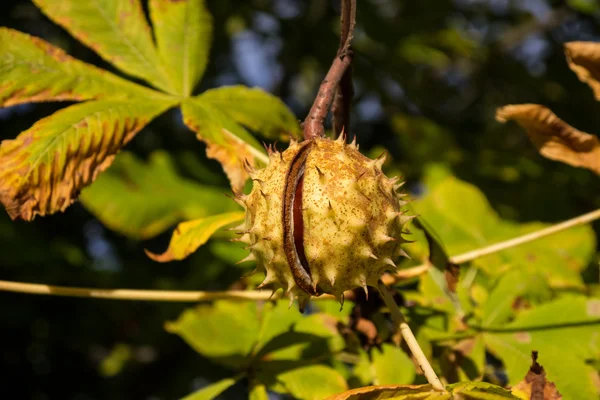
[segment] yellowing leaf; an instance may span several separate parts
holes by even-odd
[[[600,175],[600,142],[596,136],[577,130],[560,119],[548,109],[542,106],[534,104],[525,104],[521,105],[508,105],[497,110],[496,118],[502,123],[513,119],[525,128],[531,140],[544,157],[563,162],[573,166],[587,168]]]
[[[208,90],[198,96],[198,99],[217,108],[237,122],[267,138],[288,140],[290,136],[301,139],[302,133],[297,119],[280,99],[258,88],[251,88],[238,85],[224,87]]]
[[[146,250],[147,255],[154,260],[160,262],[165,262],[183,259],[195,251],[202,245],[219,229],[225,226],[243,219],[246,213],[242,212],[231,212],[186,222],[179,224],[172,237],[166,252],[159,255],[152,253]]]
[[[226,199],[222,188],[206,186],[183,178],[178,175],[171,157],[164,150],[152,153],[148,163],[143,162],[132,154],[125,152],[119,155],[112,166],[100,176],[93,184],[82,191],[80,199],[84,206],[98,218],[107,227],[135,239],[145,239],[155,236],[180,221],[200,218],[215,214],[240,209],[233,200]]]
[[[44,215],[65,210],[73,201],[83,187],[94,181],[98,173],[107,168],[121,148],[127,142],[152,119],[173,104],[169,102],[144,101],[139,103],[127,100],[99,100],[71,106],[37,122],[29,129],[21,133],[16,139],[3,141],[0,147],[0,199],[11,218],[33,219],[37,215]]]
[[[61,49],[54,46],[39,38],[6,28],[0,28],[0,106],[4,107],[27,102],[69,100],[82,100],[106,98],[119,99],[138,97],[148,98],[154,96],[163,96],[158,93],[128,81],[96,67],[77,60],[69,56]]]
[[[592,89],[596,99],[600,101],[600,43],[590,42],[570,42],[565,44],[565,53],[569,66],[576,74],[581,81],[588,84]]]
[[[233,121],[219,109],[203,101],[199,97],[183,101],[182,111],[185,124],[197,134],[197,138],[207,143],[207,156],[220,162],[230,181],[232,188],[236,191],[241,191],[248,176],[244,166],[245,160],[253,166],[255,162],[255,157],[267,164],[268,158],[264,153],[260,144],[243,128]]]
[[[159,54],[164,64],[168,67],[175,90],[185,96],[189,96],[204,73],[208,58],[212,33],[212,18],[205,5],[203,0],[181,0],[177,1],[165,0],[151,0],[149,4],[150,8],[150,14],[155,34]]]
[[[434,391],[430,385],[379,385],[377,386],[367,386],[360,388],[354,389],[328,397],[326,400],[349,400],[386,399],[421,400],[428,399],[443,400],[452,399],[451,394],[447,392],[440,392]]]
[[[51,20],[63,27],[77,39],[95,51],[104,59],[128,74],[145,80],[159,88],[176,94],[170,77],[157,52],[152,39],[151,31],[139,0],[32,0]]]

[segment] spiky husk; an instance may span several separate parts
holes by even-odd
[[[397,269],[393,261],[400,255],[406,255],[400,246],[405,241],[402,237],[403,225],[412,218],[405,215],[401,209],[405,202],[396,191],[399,187],[396,179],[388,179],[381,170],[385,155],[373,160],[361,155],[355,143],[347,144],[344,137],[334,140],[316,138],[305,164],[302,198],[304,228],[303,243],[313,285],[318,292],[333,294],[340,299],[344,291],[359,287],[376,286],[379,278],[384,271]],[[282,288],[291,299],[298,297],[301,306],[310,295],[300,288],[294,280],[283,249],[282,203],[286,177],[292,160],[303,144],[292,142],[288,149],[281,153],[269,149],[270,162],[266,168],[258,171],[248,169],[254,184],[251,192],[248,196],[239,195],[237,199],[247,210],[240,241],[247,243],[252,254],[243,261],[256,260],[257,264],[255,271],[263,271],[267,274],[260,287]]]

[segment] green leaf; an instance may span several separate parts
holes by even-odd
[[[212,18],[206,7],[204,0],[181,0],[177,1],[163,0],[150,0],[149,4],[151,17],[159,54],[163,62],[167,67],[176,92],[184,96],[189,96],[205,71],[212,35]]]
[[[228,201],[220,188],[205,186],[178,176],[171,157],[165,151],[158,151],[151,154],[148,163],[143,162],[134,155],[126,152],[118,156],[113,165],[90,186],[82,191],[80,198],[84,206],[109,228],[136,239],[147,239],[159,234],[179,221],[206,217],[210,215],[240,209],[233,201]]]
[[[416,371],[413,363],[402,349],[390,344],[383,344],[381,350],[373,349],[372,354],[372,366],[374,379],[374,383],[378,385],[391,384],[403,384],[412,383],[416,375]]]
[[[131,140],[133,136],[156,116],[172,106],[172,102],[145,101],[139,102],[120,100],[99,100],[71,106],[37,122],[29,129],[23,132],[14,140],[4,140],[0,147],[0,199],[12,219],[19,218],[31,220],[37,215],[44,215],[65,210],[74,200],[81,189],[95,180],[96,176],[110,165],[122,146]]]
[[[484,374],[484,370],[486,365],[485,344],[481,335],[475,336],[477,337],[464,339],[456,344],[452,349],[455,354],[456,366],[458,370],[458,377],[460,381],[475,380],[480,380]]]
[[[288,140],[290,136],[301,139],[302,133],[297,119],[294,115],[280,99],[258,88],[250,88],[241,85],[237,85],[207,90],[198,96],[199,100],[218,109],[237,122],[249,128],[264,137],[273,139]]]
[[[185,397],[181,400],[211,400],[215,398],[232,386],[237,382],[237,378],[226,378],[219,381],[213,383]]]
[[[269,400],[269,397],[267,391],[266,386],[257,382],[254,382],[251,386],[249,396],[249,400]]]
[[[460,382],[447,386],[446,389],[454,396],[451,398],[465,398],[471,400],[496,400],[509,399],[520,400],[520,398],[515,396],[508,390],[492,384],[484,382]]]
[[[535,350],[539,351],[539,361],[544,367],[547,373],[548,380],[555,382],[558,389],[566,399],[587,398],[595,398],[598,394],[592,379],[593,368],[585,364],[587,359],[597,358],[600,353],[600,338],[598,334],[600,325],[600,300],[581,297],[566,296],[550,303],[520,313],[513,323],[502,326],[484,334],[485,342],[490,351],[503,361],[511,384],[517,383],[525,376],[531,362],[531,351]]]
[[[541,229],[550,225],[539,223],[518,224],[500,219],[481,192],[475,187],[450,176],[431,189],[427,195],[415,203],[414,208],[417,213],[426,216],[427,222],[434,227],[442,242],[451,255],[459,254]],[[593,253],[595,246],[595,238],[590,226],[579,226],[563,232],[477,259],[472,263],[490,275],[497,276],[513,268],[521,268],[530,273],[540,273],[547,279],[552,287],[582,289],[583,285],[579,272],[586,266]]]
[[[486,327],[493,326],[500,326],[511,319],[515,314],[514,304],[517,299],[527,297],[529,298],[534,297],[547,300],[551,297],[551,292],[543,276],[518,269],[509,271],[502,276],[497,284],[490,294],[483,308],[483,315],[482,326]]]
[[[110,377],[115,376],[121,372],[128,361],[130,361],[133,356],[131,346],[127,344],[123,343],[117,343],[110,352],[108,356],[102,360],[99,367],[99,371],[102,376],[106,377]]]
[[[276,378],[279,384],[274,390],[289,394],[295,398],[306,400],[321,400],[328,396],[342,391],[347,390],[347,384],[343,376],[333,369],[323,365],[310,365],[285,371],[278,374]]]
[[[156,87],[172,93],[176,93],[167,70],[164,66],[153,43],[151,31],[139,0],[32,0],[36,5],[53,21],[64,28],[76,38],[95,51],[104,59],[131,76],[142,78]]]
[[[243,370],[250,360],[249,356],[259,333],[260,325],[257,317],[256,302],[239,302],[217,301],[210,305],[201,305],[195,308],[185,310],[176,321],[167,323],[165,327],[168,332],[181,336],[194,350],[218,363],[237,370]]]
[[[220,162],[230,181],[233,189],[238,192],[242,190],[249,175],[243,166],[246,161],[251,165],[255,164],[256,159],[268,164],[268,159],[259,143],[243,128],[235,122],[226,114],[216,107],[197,98],[184,100],[182,107],[182,111],[185,124],[197,134],[198,139],[204,141],[207,145],[207,156]]]
[[[260,353],[263,348],[274,338],[283,334],[291,330],[293,326],[303,318],[302,314],[295,310],[291,310],[289,306],[289,302],[284,300],[280,300],[273,303],[265,304],[264,310],[262,314],[262,321],[260,334],[255,353]]]
[[[336,319],[326,314],[316,314],[305,317],[291,317],[283,316],[283,320],[290,321],[295,318],[296,322],[291,325],[279,323],[279,313],[273,313],[264,317],[268,328],[275,323],[280,327],[288,325],[287,330],[279,329],[277,334],[273,335],[274,331],[271,327],[268,335],[261,337],[261,344],[257,345],[258,352],[256,357],[265,361],[280,360],[296,361],[320,357],[333,354],[344,349],[345,342],[338,332]],[[299,314],[288,309],[288,313]],[[270,337],[268,341],[264,339]]]
[[[146,254],[152,259],[159,262],[166,262],[176,260],[182,260],[195,251],[202,245],[219,229],[225,226],[244,219],[246,213],[242,212],[230,212],[185,222],[178,225],[172,237],[167,250],[160,255],[152,253],[146,250]]]
[[[39,38],[6,28],[0,27],[0,101],[0,106],[4,107],[29,102],[73,100],[82,100],[106,98],[115,99],[159,97],[163,95],[114,75],[106,71],[72,58],[62,50]]]

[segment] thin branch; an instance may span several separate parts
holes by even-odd
[[[471,251],[450,257],[449,261],[454,264],[460,265],[488,255],[492,254],[548,236],[576,226],[581,225],[600,219],[600,209],[593,211],[537,231]],[[395,274],[383,275],[384,283],[389,286],[399,281],[409,279],[414,276],[409,275],[413,273],[425,273],[431,266],[430,262],[413,267],[409,270],[401,270]],[[407,271],[410,271],[408,276],[402,274]]]
[[[303,124],[304,138],[308,140],[318,137],[323,137],[325,132],[324,123],[335,97],[337,99],[334,120],[334,129],[341,131],[342,127],[346,130],[349,119],[349,109],[352,92],[351,72],[347,72],[352,62],[352,53],[350,46],[355,25],[356,9],[356,0],[342,0],[341,25],[340,44],[337,53],[327,74],[320,86],[319,91],[311,108]],[[343,80],[343,88],[338,89],[339,84]]]
[[[84,297],[117,300],[136,300],[151,301],[184,302],[212,301],[221,299],[236,300],[250,300],[255,301],[262,300],[266,300],[271,297],[271,293],[266,291],[243,291],[239,290],[207,292],[203,291],[175,291],[153,290],[111,289],[104,289],[71,287],[4,281],[0,281],[0,291],[45,295],[73,297]]]
[[[119,300],[165,301],[180,302],[188,302],[209,301],[221,299],[256,301],[269,299],[272,294],[268,292],[246,291],[224,291],[220,292],[188,291],[137,290],[127,289],[113,289],[79,288],[5,281],[0,281],[0,291],[16,292],[21,293],[75,297],[85,297]],[[600,218],[600,209],[588,213],[541,230],[476,250],[450,257],[451,263],[460,264],[547,236],[567,229],[576,226],[585,224]],[[414,278],[428,271],[431,266],[428,262],[411,268],[399,271],[395,274],[387,274],[381,277],[386,286],[392,285],[400,281]],[[314,299],[332,299],[332,296],[323,295]],[[278,298],[277,292],[272,298]]]
[[[462,264],[487,255],[491,254],[539,239],[570,228],[576,226],[585,224],[595,220],[600,219],[600,209],[593,211],[546,228],[515,238],[475,250],[456,256],[450,257],[450,261],[455,264]]]
[[[445,389],[422,350],[412,331],[405,318],[391,294],[387,286],[386,287],[381,281],[378,286],[380,292],[381,292],[383,299],[391,314],[392,319],[394,323],[394,330],[399,330],[407,344],[413,355],[417,361],[427,380],[435,390],[441,391],[445,391]]]

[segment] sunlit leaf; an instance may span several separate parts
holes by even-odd
[[[450,255],[456,255],[545,228],[550,224],[536,223],[518,224],[510,221],[502,220],[492,208],[480,190],[474,186],[449,176],[432,188],[422,199],[413,203],[415,212],[426,217],[427,221],[435,230]],[[583,288],[580,272],[587,264],[594,251],[595,241],[593,232],[589,226],[581,226],[508,249],[498,253],[478,258],[472,263],[494,277],[516,267],[532,273],[539,273],[547,279],[552,287]]]
[[[163,62],[169,69],[169,73],[175,89],[180,95],[189,96],[202,76],[206,67],[212,34],[212,18],[205,5],[203,0],[181,0],[177,1],[165,0],[150,0],[149,5],[151,18],[154,30],[159,54]]]
[[[194,350],[214,361],[237,370],[242,370],[250,360],[248,357],[259,334],[260,322],[257,317],[256,302],[246,302],[240,303],[224,301],[217,301],[210,305],[201,305],[195,308],[188,309],[182,313],[176,321],[167,323],[165,327],[168,332],[181,336]]]
[[[171,106],[171,102],[146,101],[140,102],[117,100],[100,100],[71,106],[37,122],[29,129],[21,133],[16,139],[3,141],[0,150],[0,198],[11,218],[33,219],[37,215],[45,215],[66,209],[74,200],[82,188],[94,181],[97,175],[111,164],[114,157],[127,142],[153,118]]]
[[[288,314],[297,314],[296,318],[282,315],[282,307],[286,303],[282,301],[278,308],[281,312],[273,312],[265,316],[265,324],[262,329],[270,329],[270,339],[265,342],[265,338],[261,338],[262,345],[256,346],[259,350],[256,356],[266,361],[277,360],[288,360],[295,361],[332,354],[342,350],[345,346],[345,342],[339,334],[337,328],[337,320],[326,314],[315,314],[302,318],[300,313],[287,310]],[[285,321],[297,320],[285,330],[279,329],[277,334],[273,335],[272,325],[279,324],[279,316]]]
[[[39,38],[6,28],[0,28],[0,106],[4,107],[27,102],[70,100],[82,100],[108,98],[115,99],[156,97],[161,95],[151,90],[128,81],[96,67],[77,60],[66,54],[62,49],[58,48]]]
[[[410,358],[401,348],[393,345],[384,343],[381,348],[381,352],[377,349],[372,349],[372,364],[374,383],[378,385],[395,384],[403,384],[412,383],[415,377],[416,373],[414,365]]]
[[[182,400],[210,400],[214,399],[218,396],[236,383],[238,379],[232,378],[226,378],[219,381],[213,383],[197,391],[182,398]]]
[[[600,339],[598,335],[600,324],[600,300],[581,297],[567,296],[557,300],[520,313],[514,322],[500,326],[483,335],[486,345],[490,351],[504,363],[510,383],[516,384],[525,376],[531,363],[531,351],[535,350],[539,352],[539,362],[544,365],[549,380],[553,381],[566,399],[578,399],[597,398],[598,391],[593,382],[594,369],[586,364],[586,360],[600,354]]]
[[[551,295],[550,289],[542,276],[518,269],[514,269],[509,271],[501,277],[497,284],[492,291],[483,307],[483,315],[482,326],[499,326],[510,320],[516,313],[516,302],[523,297],[541,297],[548,300]]]
[[[293,369],[288,371],[284,371],[277,375],[277,381],[285,390],[285,392],[297,398],[305,400],[321,400],[333,394],[347,389],[347,384],[343,376],[333,369],[323,365],[312,365]]]
[[[257,382],[252,385],[251,384],[250,392],[248,398],[250,400],[269,400],[269,398],[265,384],[261,384]]]
[[[565,53],[569,66],[576,74],[581,81],[588,84],[593,90],[596,100],[600,100],[600,43],[592,42],[570,42],[565,44]],[[579,4],[585,3],[580,0]],[[599,7],[596,3],[594,7]]]
[[[139,0],[32,0],[51,20],[63,27],[77,39],[95,51],[104,59],[130,75],[144,79],[158,88],[175,93],[169,74],[157,52],[152,39],[152,34]]]
[[[178,225],[172,237],[167,250],[161,254],[155,254],[146,250],[146,254],[152,259],[159,262],[166,262],[176,260],[182,260],[195,251],[202,245],[219,229],[230,224],[243,220],[245,212],[230,212],[185,222]]]
[[[152,153],[148,163],[144,163],[132,154],[126,152],[118,156],[112,166],[91,185],[82,191],[80,199],[85,207],[89,210],[107,227],[130,237],[144,239],[155,236],[181,220],[188,220],[200,218],[215,214],[239,209],[238,205],[232,200],[227,199],[224,194],[224,189],[207,186],[179,177],[171,158],[165,151]]]
[[[576,167],[584,167],[600,175],[600,142],[596,136],[577,130],[560,119],[546,107],[534,104],[524,104],[520,105],[508,105],[497,110],[496,118],[502,122],[514,120],[524,127],[533,143],[542,155],[550,159],[560,161]]]
[[[184,101],[182,105],[183,118],[186,125],[197,134],[198,138],[207,144],[207,156],[220,162],[229,179],[234,190],[241,191],[248,176],[244,166],[244,161],[254,166],[256,158],[265,163],[269,160],[259,143],[244,129],[219,109],[197,98]]]
[[[208,104],[220,110],[232,119],[256,132],[260,135],[268,138],[288,140],[289,136],[301,138],[301,130],[297,119],[280,99],[258,88],[251,88],[238,85],[207,90],[198,97],[204,104]]]

